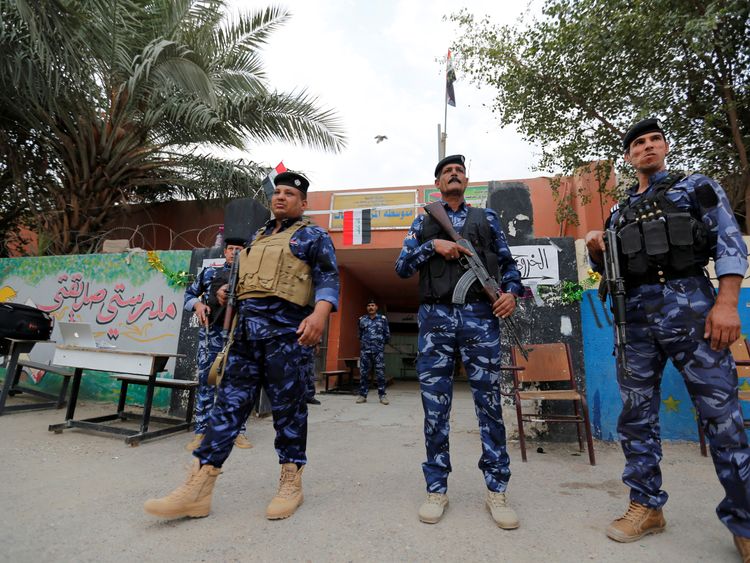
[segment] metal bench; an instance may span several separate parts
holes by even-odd
[[[74,369],[52,364],[47,364],[26,359],[20,359],[18,355],[30,352],[36,341],[21,341],[11,340],[9,352],[10,360],[7,365],[6,380],[3,386],[3,391],[0,395],[0,415],[7,413],[14,412],[55,408],[59,409],[66,405],[66,397],[70,379],[74,374]],[[48,373],[58,375],[63,378],[59,393],[55,395],[35,389],[19,385],[21,373],[24,368],[43,370]],[[10,405],[6,405],[7,398],[23,394],[30,395],[36,398],[47,399],[44,401]]]
[[[325,389],[324,393],[344,393],[351,394],[352,383],[350,370],[331,370],[321,372],[321,374],[325,379]],[[330,386],[330,381],[333,377],[337,378],[337,386]],[[348,376],[348,388],[344,390],[343,379]]]
[[[174,418],[154,416],[150,415],[149,420],[155,422],[169,425],[169,428],[150,432],[148,437],[155,437],[164,434],[172,433],[183,429],[189,431],[192,427],[192,422],[196,389],[198,385],[198,381],[156,377],[154,387],[188,391],[188,399],[184,423],[176,423]],[[141,420],[143,415],[136,413],[125,412],[125,407],[129,384],[148,386],[149,382],[149,376],[125,374],[117,374],[110,376],[121,382],[121,387],[117,410],[117,415],[109,415],[108,419],[117,418],[124,420]],[[141,438],[129,437],[124,441],[131,445],[137,445]]]

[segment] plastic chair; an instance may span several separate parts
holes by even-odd
[[[514,394],[518,423],[522,460],[527,462],[524,426],[524,422],[560,422],[576,424],[580,451],[584,450],[582,430],[585,431],[588,448],[590,464],[595,466],[595,457],[588,409],[585,397],[578,390],[574,379],[569,346],[564,343],[547,343],[526,345],[530,357],[526,361],[517,347],[511,347],[512,364],[525,369],[513,371],[514,383]],[[523,415],[520,403],[525,400],[552,401],[569,401],[573,403],[574,415],[536,413]],[[555,383],[558,388],[549,390],[524,390],[524,386],[532,383]]]

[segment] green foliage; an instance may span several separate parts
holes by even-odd
[[[498,92],[492,108],[502,125],[515,125],[524,136],[542,147],[539,169],[561,171],[567,175],[588,161],[622,162],[622,137],[629,126],[641,117],[658,116],[664,123],[670,145],[669,167],[700,171],[721,180],[736,210],[742,210],[750,184],[747,148],[750,134],[750,4],[746,0],[546,0],[541,17],[513,26],[496,26],[487,18],[478,18],[465,9],[451,16],[462,33],[453,46],[458,64],[476,83],[494,88]],[[561,199],[560,221],[572,220]],[[621,163],[618,171],[625,182],[629,177],[629,169]]]
[[[180,198],[257,197],[267,167],[253,161],[224,159],[206,153],[212,149],[238,148],[249,151],[253,144],[279,140],[334,152],[344,147],[345,140],[338,117],[303,90],[276,92],[267,83],[258,51],[273,32],[290,17],[283,8],[271,7],[252,13],[230,14],[223,0],[0,0],[0,147],[0,197],[0,230],[26,223],[43,236],[46,251],[55,254],[80,253],[95,249],[98,236],[127,205]]]
[[[552,306],[569,305],[581,301],[585,290],[589,289],[598,283],[600,278],[590,271],[589,277],[580,282],[569,280],[562,280],[553,285],[538,285],[537,290],[540,299],[546,304]]]

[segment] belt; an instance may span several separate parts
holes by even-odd
[[[452,300],[452,295],[451,297],[439,298],[426,298],[420,301],[425,304],[434,304],[455,305]],[[488,302],[488,299],[484,297],[467,297],[464,303]]]
[[[675,279],[701,276],[700,277],[706,276],[702,267],[693,267],[685,270],[678,271],[665,269],[661,270],[650,270],[644,274],[636,276],[634,275],[624,277],[627,288],[637,287],[641,285],[652,284],[662,284]]]

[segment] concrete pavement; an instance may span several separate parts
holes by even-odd
[[[67,429],[61,436],[48,432],[47,425],[63,420],[65,410],[19,413],[0,417],[0,450],[3,454],[0,491],[1,561],[436,561],[577,561],[636,562],[739,561],[730,534],[716,518],[714,508],[723,496],[710,459],[700,457],[697,443],[666,443],[663,466],[665,486],[672,496],[664,512],[669,526],[665,533],[623,546],[605,538],[604,527],[627,508],[627,491],[620,481],[623,459],[617,444],[595,442],[598,466],[590,467],[586,454],[578,455],[577,444],[531,444],[528,463],[522,463],[517,442],[510,442],[513,474],[508,495],[522,522],[518,531],[497,529],[483,505],[485,485],[477,465],[480,453],[479,433],[467,384],[457,384],[452,419],[451,446],[453,470],[449,484],[450,506],[439,525],[420,524],[416,512],[425,495],[420,464],[424,456],[421,404],[416,384],[399,382],[389,389],[390,406],[379,405],[374,392],[367,404],[355,405],[355,396],[321,395],[322,406],[311,406],[308,446],[309,463],[303,476],[305,503],[291,519],[271,522],[264,518],[265,507],[275,491],[279,473],[270,418],[251,420],[248,433],[254,449],[233,451],[216,485],[212,514],[206,518],[159,522],[142,511],[143,500],[165,494],[182,482],[191,456],[183,449],[190,435],[175,435],[128,448],[120,437]],[[79,404],[79,417],[111,412],[115,405]],[[506,408],[505,419],[516,420],[512,408]]]

